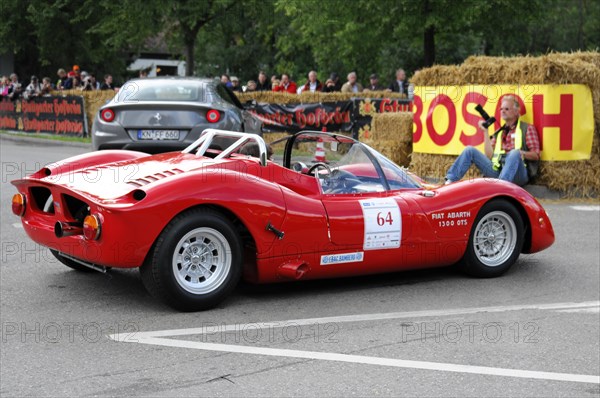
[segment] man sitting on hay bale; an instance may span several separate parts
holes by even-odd
[[[484,147],[485,155],[474,147],[470,146],[466,147],[449,169],[446,176],[446,184],[458,181],[464,176],[472,164],[475,164],[485,177],[499,178],[523,186],[527,184],[529,180],[537,174],[540,156],[540,147],[538,133],[534,126],[519,120],[520,105],[516,98],[512,95],[503,97],[501,105],[501,117],[505,123],[490,139],[487,128],[483,126],[484,120],[480,121],[479,126],[484,135]]]

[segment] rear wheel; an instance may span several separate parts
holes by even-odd
[[[461,265],[463,270],[468,274],[481,277],[495,277],[504,274],[516,261],[520,254],[524,240],[524,223],[518,210],[510,203],[504,200],[494,200],[485,204],[480,211],[471,230],[468,246]]]
[[[242,266],[242,247],[241,240],[233,224],[223,215],[215,211],[204,209],[193,209],[174,218],[161,233],[149,257],[140,270],[144,284],[150,293],[175,308],[184,311],[195,311],[208,309],[218,304],[226,298],[236,286],[241,276]]]

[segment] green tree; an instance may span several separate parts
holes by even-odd
[[[89,31],[89,27],[98,22],[101,15],[97,13],[98,8],[82,6],[82,2],[75,0],[56,0],[51,2],[39,0],[2,0],[3,14],[14,16],[14,18],[6,18],[0,26],[0,53],[7,52],[15,54],[17,70],[21,76],[35,75],[54,77],[58,68],[69,69],[72,64],[79,64],[88,71],[98,74],[123,69],[125,64],[123,54],[113,48],[101,46],[101,35]]]
[[[226,18],[220,19],[199,34],[196,58],[197,62],[196,73],[211,76],[226,73],[237,76],[244,80],[256,78],[258,70],[274,71],[276,62],[276,38],[285,20],[274,12],[272,2],[251,0],[237,3],[228,13]]]
[[[381,74],[381,84],[392,78],[397,67],[404,67],[408,72],[437,63],[459,63],[472,54],[506,55],[523,54],[537,55],[550,51],[597,50],[600,43],[600,0],[464,0],[458,3],[454,0],[213,0],[192,1],[124,0],[119,3],[109,0],[1,0],[2,14],[7,16],[0,25],[0,53],[14,53],[17,70],[22,77],[31,74],[52,76],[58,68],[78,64],[90,72],[123,74],[131,56],[146,50],[156,38],[165,43],[173,54],[180,54],[187,62],[186,74],[217,75],[227,71],[244,79],[255,78],[258,70],[265,69],[270,73],[288,72],[301,84],[309,70],[316,69],[321,80],[332,70],[342,74],[355,70],[363,81],[372,72]]]
[[[195,52],[199,33],[220,18],[226,17],[228,11],[232,9],[235,4],[234,0],[208,0],[198,1],[174,0],[167,2],[159,0],[127,0],[117,5],[111,0],[100,0],[100,7],[105,11],[104,18],[91,29],[92,32],[101,32],[106,38],[103,44],[119,48],[128,48],[138,51],[142,50],[147,38],[155,36],[162,36],[167,40],[173,52],[182,52],[186,61],[186,75],[193,75],[195,67]],[[86,4],[95,2],[97,0],[87,0]]]

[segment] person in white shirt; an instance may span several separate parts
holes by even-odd
[[[24,99],[28,100],[35,97],[41,96],[42,91],[42,87],[38,80],[37,76],[33,76],[32,75],[30,84],[26,87],[24,95]]]
[[[406,80],[406,74],[404,70],[400,68],[396,70],[396,80],[390,83],[387,91],[405,94],[408,97],[408,92],[409,86]]]

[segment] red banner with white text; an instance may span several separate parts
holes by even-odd
[[[34,133],[47,133],[82,137],[87,135],[87,122],[84,107],[83,97],[77,96],[55,97],[50,96],[46,97],[38,97],[27,100],[21,100],[11,101],[7,99],[0,101],[0,129],[20,131]]]

